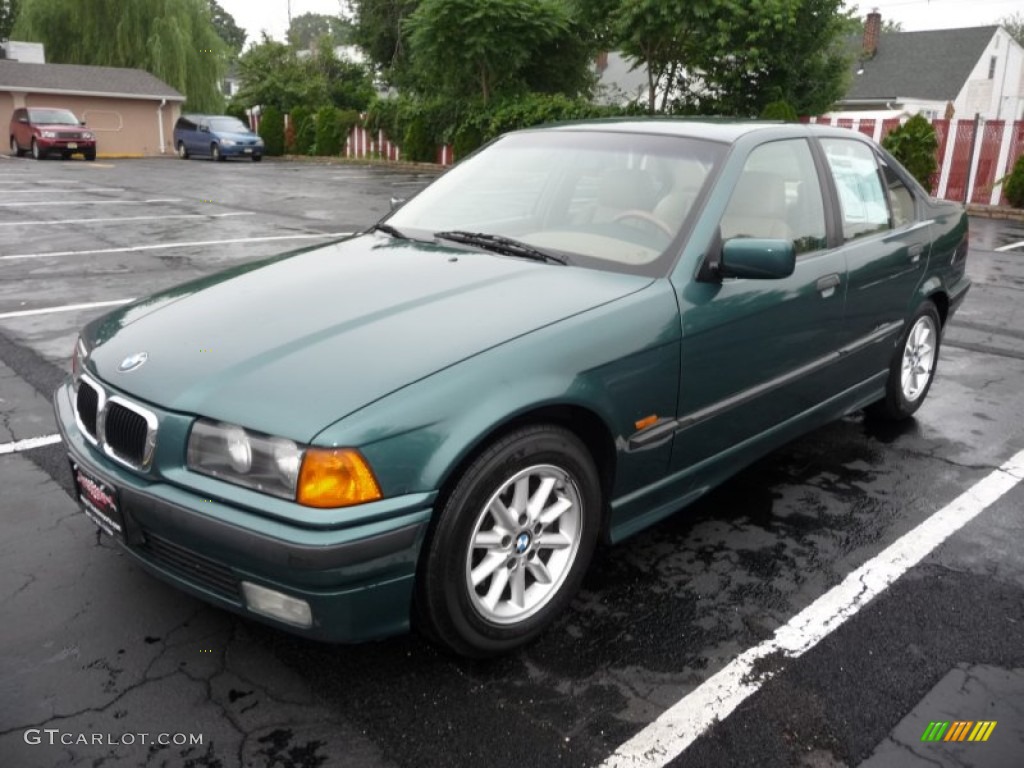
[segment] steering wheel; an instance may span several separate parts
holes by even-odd
[[[646,211],[638,209],[631,209],[619,213],[613,217],[613,221],[618,222],[627,219],[635,219],[652,225],[665,234],[670,240],[673,236],[673,232],[666,223],[652,214]]]

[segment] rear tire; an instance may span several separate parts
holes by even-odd
[[[15,157],[23,157],[27,151],[21,148],[16,138],[12,135],[10,138],[10,145],[12,153]]]
[[[563,428],[549,425],[524,427],[491,444],[469,465],[446,500],[425,548],[417,577],[415,616],[428,636],[457,654],[471,657],[487,657],[512,650],[533,640],[565,611],[581,584],[596,545],[601,517],[601,491],[597,471],[589,452],[576,436]]]
[[[916,310],[909,321],[894,351],[887,380],[885,397],[867,407],[869,415],[890,421],[900,421],[908,418],[921,406],[930,390],[938,360],[941,341],[941,320],[935,305],[931,300],[926,300]]]

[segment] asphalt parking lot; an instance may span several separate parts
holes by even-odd
[[[76,162],[0,159],[0,733],[0,766],[282,766],[626,766],[1019,766],[1024,763],[1024,461],[1024,224],[974,220],[968,268],[975,285],[947,332],[936,383],[918,416],[898,429],[881,429],[858,413],[808,435],[753,466],[693,507],[597,557],[581,595],[553,629],[524,651],[486,664],[452,660],[415,634],[356,647],[327,646],[297,639],[207,606],[150,577],[130,563],[76,508],[48,397],[67,367],[78,327],[112,306],[218,269],[361,230],[387,211],[389,197],[407,197],[430,180],[429,172],[343,165],[152,160]],[[921,736],[932,722],[996,722],[987,742],[923,742]],[[822,614],[843,590],[854,590],[844,606]],[[790,645],[775,641],[789,627]]]

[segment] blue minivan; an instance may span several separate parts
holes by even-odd
[[[213,160],[222,161],[229,157],[251,157],[253,161],[258,162],[262,159],[264,148],[264,141],[241,121],[235,117],[222,115],[204,115],[190,114],[181,116],[176,123],[173,132],[174,143],[178,156],[184,160],[193,155],[209,156]]]

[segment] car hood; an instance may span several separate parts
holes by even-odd
[[[122,308],[90,324],[82,334],[91,349],[86,368],[117,389],[161,407],[244,425],[253,429],[305,441],[336,420],[400,388],[498,344],[642,289],[653,281],[649,278],[545,264],[472,251],[368,235],[248,265],[182,286]],[[149,356],[143,365],[126,373],[118,369],[125,359],[143,351]]]

